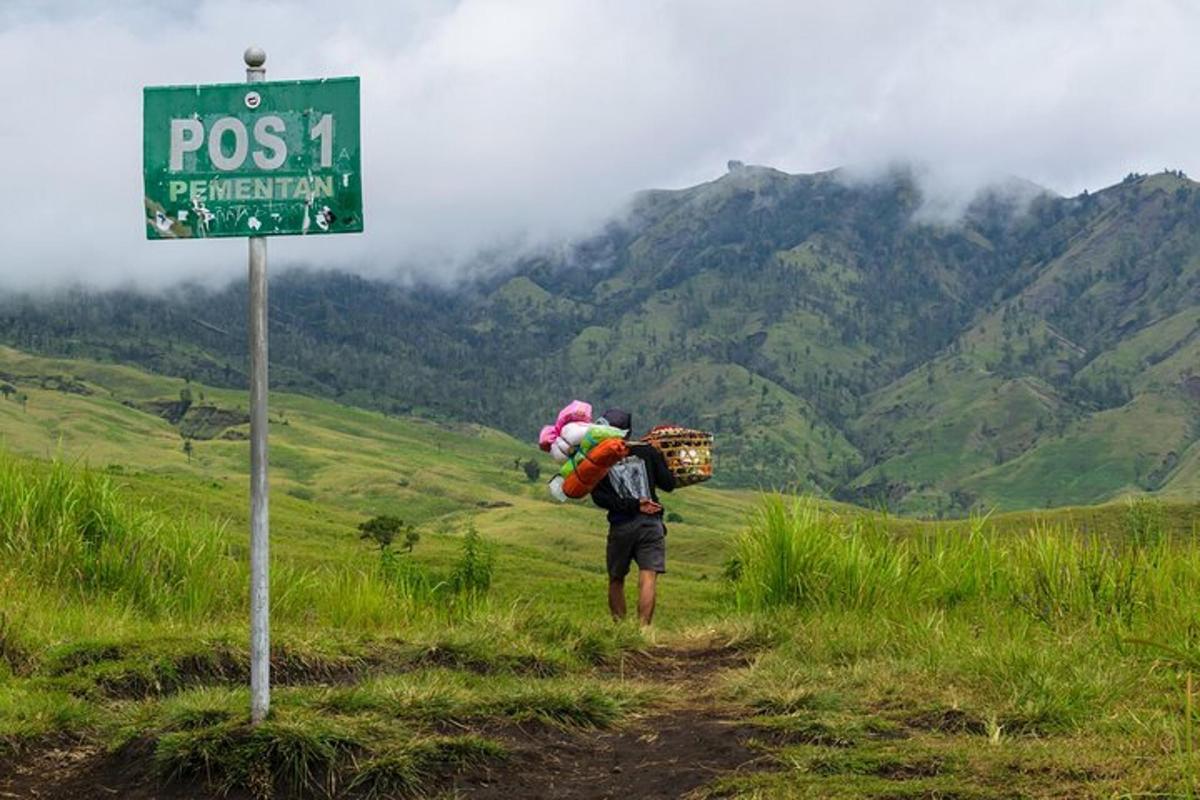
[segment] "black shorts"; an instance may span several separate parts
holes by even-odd
[[[607,567],[610,578],[623,578],[629,573],[631,561],[636,561],[640,570],[651,570],[657,573],[665,573],[665,540],[666,530],[661,517],[644,515],[640,515],[628,522],[613,524],[610,528],[607,541]]]

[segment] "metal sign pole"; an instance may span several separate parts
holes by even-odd
[[[266,235],[311,236],[363,232],[360,142],[360,78],[352,76],[281,82],[265,82],[265,51],[253,46],[245,51],[246,83],[143,87],[143,212],[147,239],[163,241],[248,236],[248,329],[251,480],[250,487],[250,607],[251,721],[257,725],[268,716],[270,705],[268,428],[268,295]]]
[[[270,703],[269,618],[269,498],[268,478],[268,337],[267,314],[267,248],[265,236],[250,236],[249,241],[249,316],[251,491],[250,592],[251,632],[250,654],[251,670],[251,722],[257,724],[266,719]],[[260,48],[250,47],[244,53],[247,83],[264,82],[266,53]]]

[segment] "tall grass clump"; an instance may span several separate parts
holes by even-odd
[[[1132,544],[1146,546],[1153,545],[1162,541],[1167,527],[1164,510],[1161,504],[1149,498],[1137,498],[1127,500],[1122,527],[1124,534]]]
[[[848,525],[822,512],[815,502],[803,501],[790,505],[776,497],[765,499],[746,530],[737,541],[729,572],[734,579],[739,607],[749,610],[763,610],[784,607],[834,608],[839,607],[860,608],[873,606],[899,595],[899,584],[905,577],[900,553],[893,548],[879,546],[878,533],[865,527]]]
[[[1156,512],[1146,505],[1131,511],[1130,535],[1119,538],[1084,535],[1072,530],[1036,523],[1025,533],[997,533],[984,518],[973,520],[969,529],[933,528],[915,533],[891,532],[885,519],[873,516],[843,516],[824,511],[810,499],[791,502],[773,496],[765,499],[738,540],[729,571],[739,608],[758,611],[782,608],[829,610],[947,609],[962,605],[985,605],[1019,612],[1050,624],[1071,620],[1095,620],[1130,626],[1139,618],[1185,615],[1200,610],[1191,600],[1200,586],[1200,549],[1191,539],[1172,542],[1154,522]]]
[[[240,581],[237,564],[225,554],[220,530],[154,514],[131,502],[108,476],[57,461],[45,466],[22,461],[0,450],[0,569],[22,580],[83,599],[100,596],[153,616],[164,614],[188,616],[219,612],[237,604],[237,597],[224,589]]]

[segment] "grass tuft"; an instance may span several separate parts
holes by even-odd
[[[953,609],[959,605],[986,606],[1017,610],[1050,626],[1092,620],[1130,626],[1136,618],[1178,607],[1177,598],[1200,585],[1200,547],[1194,541],[1172,542],[1160,535],[1145,509],[1136,512],[1135,536],[1116,541],[1039,523],[1025,533],[999,534],[983,519],[975,520],[968,531],[938,527],[903,533],[892,532],[882,518],[858,515],[845,518],[822,510],[814,501],[801,500],[791,504],[778,497],[766,499],[736,544],[731,573],[738,608],[753,611],[779,609],[896,611],[904,609]]]
[[[5,569],[69,596],[108,598],[151,616],[171,615],[185,619],[230,608],[231,596],[220,589],[236,579],[237,571],[223,551],[221,531],[189,520],[169,520],[127,503],[110,477],[102,473],[73,468],[61,462],[33,467],[0,451],[0,561]]]
[[[421,740],[392,752],[372,758],[361,764],[347,787],[349,791],[358,792],[367,799],[418,795],[433,771],[457,771],[481,764],[501,762],[509,757],[508,751],[500,744],[474,735],[451,737],[435,737]]]
[[[339,764],[364,745],[361,739],[343,727],[315,716],[301,718],[272,719],[253,728],[241,722],[228,722],[165,733],[159,737],[155,752],[155,762],[161,774],[169,780],[202,778],[223,793],[238,789],[267,797],[275,787],[296,793],[333,796],[337,784]],[[178,721],[186,724],[194,721],[185,717]]]
[[[396,729],[373,719],[324,714],[303,705],[290,705],[277,712],[267,721],[252,728],[241,718],[220,720],[221,707],[229,698],[200,694],[168,715],[164,722],[178,729],[161,732],[155,748],[155,765],[162,778],[169,781],[202,781],[219,793],[246,792],[256,797],[269,797],[281,794],[335,798],[351,792],[363,797],[409,796],[423,790],[431,779],[482,763],[503,760],[508,752],[500,745],[478,736],[431,736],[418,733],[399,735]]]

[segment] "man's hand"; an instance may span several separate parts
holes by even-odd
[[[639,501],[639,509],[642,514],[653,516],[662,512],[663,508],[660,504],[649,498],[641,498]]]

